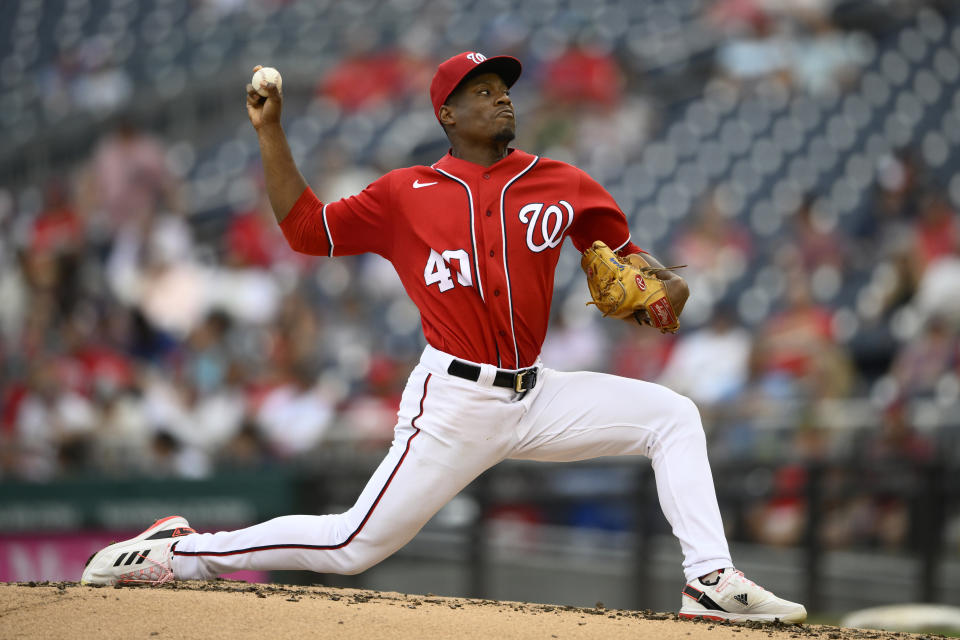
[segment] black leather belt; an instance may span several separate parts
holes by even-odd
[[[537,381],[537,368],[530,368],[517,371],[497,370],[493,383],[494,386],[509,388],[519,393],[533,389]],[[447,372],[452,375],[473,381],[478,381],[481,373],[481,367],[457,360],[453,360],[449,366]]]

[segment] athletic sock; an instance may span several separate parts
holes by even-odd
[[[715,585],[719,582],[721,574],[724,572],[724,569],[719,569],[700,577],[699,580],[702,584],[709,586]]]

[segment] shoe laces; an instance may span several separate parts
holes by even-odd
[[[133,570],[118,577],[117,582],[121,584],[148,584],[152,586],[158,586],[175,580],[174,574],[171,568],[164,564],[141,554],[137,554],[149,563],[147,566]]]
[[[745,577],[742,571],[734,569],[726,569],[723,574],[722,582],[728,583],[736,580],[758,589],[763,590],[763,588],[756,584],[756,583]]]

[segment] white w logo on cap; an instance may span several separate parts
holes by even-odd
[[[486,56],[481,53],[477,52],[473,52],[465,56],[476,64],[482,63],[487,59]]]

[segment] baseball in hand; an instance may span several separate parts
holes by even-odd
[[[282,79],[278,70],[272,67],[262,67],[254,73],[251,83],[258,94],[264,97],[268,96],[266,85],[269,83],[274,83],[279,91],[282,86]]]

